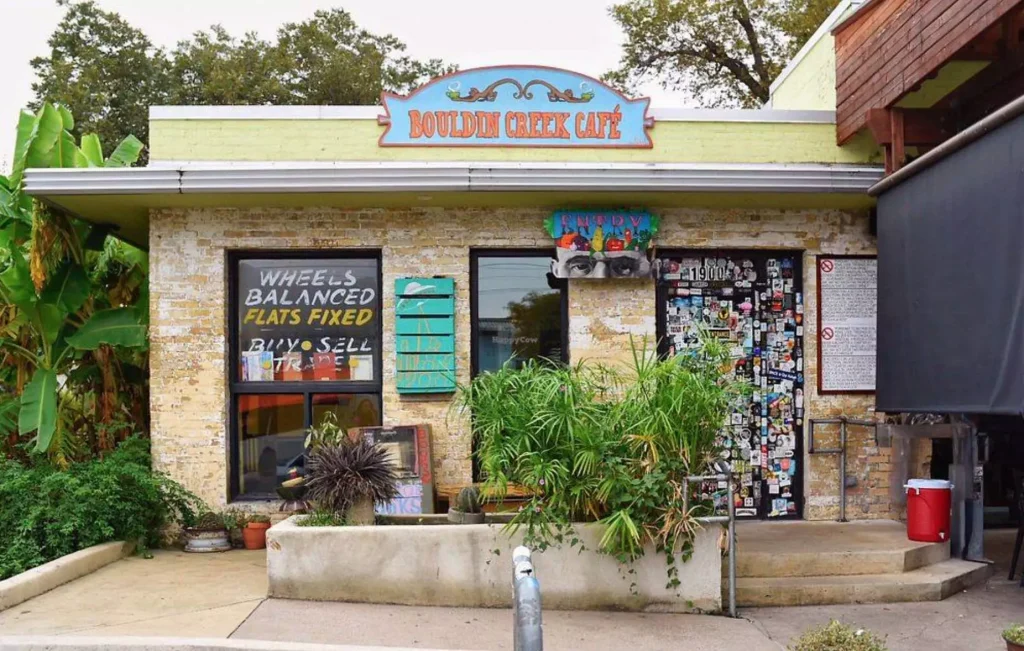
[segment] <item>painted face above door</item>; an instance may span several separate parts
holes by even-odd
[[[804,377],[803,340],[804,307],[799,252],[730,251],[683,251],[660,256],[655,263],[659,280],[659,336],[662,354],[674,355],[697,345],[701,335],[720,338],[730,350],[734,377],[750,382],[751,392],[736,402],[720,434],[724,457],[740,474],[733,498],[739,517],[795,518],[800,516],[802,497],[802,451]],[[728,503],[724,484],[706,487],[721,508]]]

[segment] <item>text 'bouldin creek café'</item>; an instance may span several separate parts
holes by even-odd
[[[410,483],[395,510],[429,513],[454,488],[474,481],[470,427],[449,411],[454,387],[479,373],[534,358],[613,361],[630,357],[630,341],[657,343],[665,355],[688,348],[702,328],[729,344],[736,372],[756,387],[746,404],[738,405],[723,433],[741,479],[735,498],[740,517],[834,519],[839,502],[836,458],[809,456],[806,444],[809,420],[833,417],[874,418],[875,310],[875,240],[867,189],[883,177],[876,145],[859,137],[838,147],[832,110],[659,110],[581,74],[544,67],[514,66],[468,70],[434,80],[407,96],[384,95],[381,107],[152,107],[150,166],[132,170],[37,170],[27,176],[30,192],[82,218],[110,225],[120,237],[150,250],[152,435],[155,463],[212,504],[259,500],[276,509],[276,489],[304,460],[304,429],[333,412],[344,427],[429,426],[429,443],[408,464],[430,489]],[[869,431],[860,440],[851,430],[849,472],[863,477],[852,518],[894,517],[886,471],[872,471],[880,454]]]

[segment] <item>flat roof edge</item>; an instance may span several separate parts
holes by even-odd
[[[150,122],[170,120],[375,120],[385,113],[383,106],[150,106],[149,111]],[[835,112],[818,110],[738,109],[650,108],[649,112],[656,122],[726,122],[835,124]]]
[[[882,177],[882,168],[875,166],[811,164],[540,164],[450,163],[368,164],[352,163],[322,166],[303,165],[263,167],[209,166],[172,169],[160,168],[108,169],[27,170],[25,177],[25,192],[34,196],[238,193],[243,194],[283,193],[406,192],[454,191],[465,192],[599,191],[863,193]]]

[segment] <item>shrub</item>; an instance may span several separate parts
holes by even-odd
[[[627,369],[596,364],[561,365],[530,361],[518,369],[507,366],[495,372],[479,374],[469,385],[460,386],[455,407],[472,420],[478,458],[486,481],[486,493],[502,499],[510,483],[525,487],[533,496],[508,527],[526,529],[526,543],[539,549],[568,540],[572,545],[579,541],[573,534],[573,522],[594,521],[607,525],[599,550],[627,563],[643,555],[644,544],[652,542],[670,557],[681,551],[683,560],[689,557],[699,516],[713,514],[713,504],[685,482],[686,475],[708,475],[721,457],[721,436],[732,403],[749,390],[749,384],[736,380],[725,344],[708,338],[695,350],[664,360],[646,346],[632,345],[633,364]],[[670,569],[670,587],[677,583]]]
[[[376,504],[386,504],[398,496],[397,479],[387,452],[382,448],[362,438],[355,442],[344,436],[336,444],[326,443],[314,448],[309,454],[307,472],[308,495],[320,508],[344,516],[351,507],[361,499],[368,498]]]
[[[805,632],[796,642],[793,651],[888,651],[883,639],[865,630],[856,630],[833,619],[825,626]]]
[[[1024,645],[1024,625],[1016,624],[1003,631],[1003,635],[1004,639],[1015,644]]]
[[[170,524],[192,525],[200,503],[196,497],[165,476],[151,471],[148,441],[130,437],[102,459],[73,464],[63,470],[47,464],[28,466],[12,461],[0,461],[0,579],[6,578],[86,547],[114,540],[132,541],[141,548],[158,545],[162,531]]]

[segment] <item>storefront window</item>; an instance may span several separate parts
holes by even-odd
[[[279,485],[290,477],[306,475],[305,439],[309,426],[321,423],[326,413],[333,413],[342,429],[381,425],[381,342],[379,258],[371,255],[336,257],[262,254],[252,257],[238,256],[231,261],[234,278],[231,354],[233,407],[231,459],[232,497],[273,498]]]
[[[375,258],[315,260],[269,259],[240,260],[238,270],[238,351],[239,379],[244,382],[353,381],[374,381],[380,353],[378,263]]]
[[[529,359],[568,361],[566,336],[564,280],[554,278],[551,272],[551,253],[543,251],[503,252],[477,251],[472,258],[473,288],[473,361],[475,373],[493,371],[510,361],[516,368]]]

